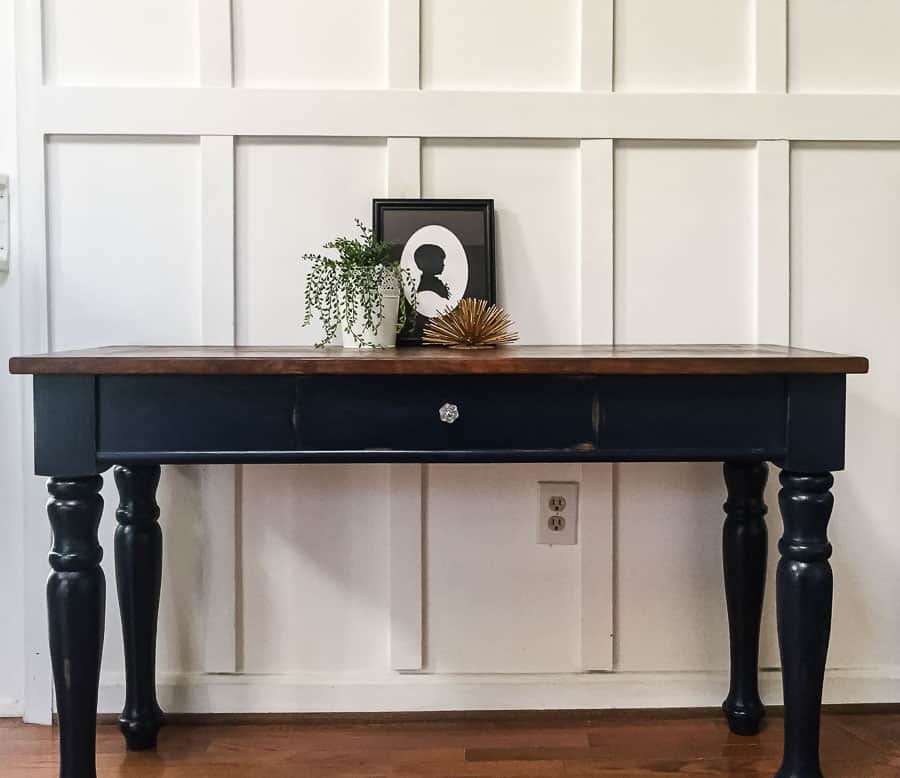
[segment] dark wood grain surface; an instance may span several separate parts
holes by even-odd
[[[698,346],[694,345],[646,346],[515,346],[486,350],[455,350],[433,347],[374,350],[261,347],[141,347],[119,346],[11,358],[11,374],[193,374],[296,375],[325,374],[438,375],[449,374],[668,375],[714,374],[867,373],[868,361],[863,357],[777,346],[723,345]]]

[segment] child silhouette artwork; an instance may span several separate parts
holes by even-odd
[[[414,257],[416,265],[422,271],[417,292],[432,292],[446,300],[450,300],[450,291],[447,285],[438,277],[444,272],[446,255],[443,249],[433,244],[424,244],[415,251]]]

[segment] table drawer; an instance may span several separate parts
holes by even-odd
[[[593,381],[569,377],[475,376],[310,376],[299,378],[293,422],[299,448],[306,450],[347,451],[379,449],[405,451],[476,450],[591,450],[596,447],[599,422],[599,407]]]

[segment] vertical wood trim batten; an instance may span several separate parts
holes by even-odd
[[[614,0],[582,0],[580,45],[581,49],[580,66],[580,88],[584,91],[612,91],[614,83]]]
[[[198,22],[199,78],[202,85],[206,87],[229,87],[233,85],[232,11],[231,0],[198,0]]]
[[[202,333],[205,345],[235,345],[235,273],[234,240],[235,181],[234,172],[234,138],[230,136],[205,136],[200,139],[201,166],[202,316]]]
[[[237,606],[238,592],[237,545],[239,534],[238,482],[241,468],[232,465],[202,467],[200,475],[200,517],[205,549],[203,577],[203,669],[209,673],[234,673],[237,669],[238,621]],[[201,253],[202,259],[201,310],[203,343],[209,345],[235,345],[235,173],[233,136],[205,136],[200,139],[201,169]],[[233,83],[232,0],[198,0],[199,76],[203,87],[231,87]]]
[[[203,619],[203,670],[208,673],[234,673],[237,669],[237,521],[238,469],[235,465],[205,466],[200,469],[200,520],[203,537],[203,583],[201,592]]]
[[[614,620],[614,466],[607,464],[588,464],[582,466],[580,493],[580,524],[579,541],[581,548],[581,664],[584,672],[613,670]]]
[[[238,526],[237,481],[240,471],[236,465],[202,467],[200,482],[200,516],[205,548],[203,580],[204,656],[203,668],[206,672],[231,673],[237,670],[237,548]],[[232,136],[207,136],[200,139],[201,154],[202,336],[205,345],[235,345],[235,280],[234,211],[235,207],[234,140]]]
[[[421,190],[421,140],[417,138],[389,138],[387,142],[388,166],[388,191],[390,197],[407,198],[419,198]]]
[[[423,531],[424,474],[422,465],[408,465],[392,465],[389,470],[390,476],[390,590],[391,668],[396,671],[420,671],[423,666]]]
[[[764,93],[783,93],[787,92],[788,74],[788,0],[756,0],[756,91]]]
[[[580,182],[581,216],[581,276],[580,280],[581,328],[581,340],[583,344],[608,344],[614,341],[614,207],[613,200],[614,142],[608,139],[582,140],[580,149],[581,161]]]
[[[757,280],[756,328],[758,343],[788,345],[790,341],[790,142],[779,141],[759,141],[757,149]]]
[[[407,89],[418,90],[420,86],[420,19],[421,15],[420,0],[388,0],[387,47],[387,87],[393,89]]]
[[[607,671],[613,669],[614,528],[613,465],[592,463],[581,467],[580,512],[581,616],[581,663],[583,671]],[[587,344],[614,343],[614,142],[608,139],[581,141],[581,280],[581,342]]]
[[[424,465],[390,465],[390,580],[391,668],[396,671],[417,671],[423,669],[423,531],[426,471]],[[387,142],[387,190],[390,197],[416,198],[421,196],[421,140],[417,138],[389,138]]]
[[[17,0],[14,11],[17,73],[17,127],[19,158],[18,192],[20,221],[19,242],[14,270],[21,273],[22,318],[21,341],[23,353],[36,353],[51,349],[50,336],[47,241],[46,231],[46,158],[45,139],[40,126],[40,99],[43,80],[43,36],[42,3],[29,0]],[[33,476],[34,448],[33,419],[33,399],[29,382],[24,397],[22,438],[23,450],[23,509],[25,642],[24,721],[48,726],[52,721],[53,694],[49,657],[45,591],[48,572],[47,551],[49,544],[48,519],[43,508],[47,498],[44,480]]]

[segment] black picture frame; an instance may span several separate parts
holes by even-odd
[[[415,251],[415,261],[421,275],[420,250],[430,246],[434,255],[428,261],[439,262],[440,272],[430,272],[431,288],[416,294],[419,307],[435,310],[440,298],[446,297],[449,308],[462,297],[482,298],[491,304],[496,302],[494,199],[377,199],[373,200],[373,231],[376,239],[390,244],[392,257],[400,261],[415,236],[429,235],[428,230],[450,231],[455,239],[449,239],[457,251],[443,249],[433,241],[425,240]],[[462,249],[465,259],[466,277],[465,288],[457,291],[451,284],[444,282],[445,262],[458,254],[458,249]],[[418,311],[398,336],[398,345],[421,345],[423,332],[429,316]],[[407,250],[407,263],[410,256]]]

